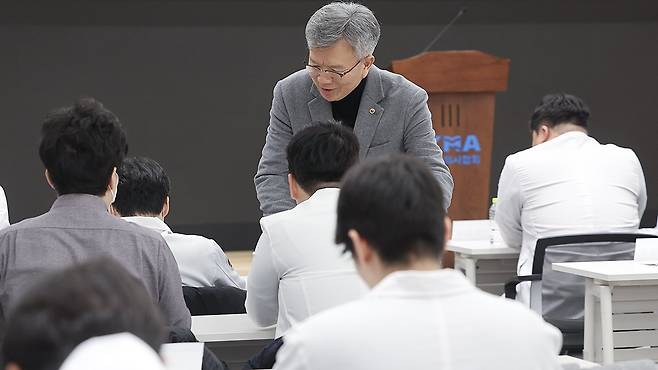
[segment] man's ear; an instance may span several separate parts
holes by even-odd
[[[160,215],[163,221],[166,218],[170,211],[170,197],[168,196],[166,196],[164,204],[162,209]]]
[[[300,192],[299,186],[296,181],[295,177],[290,173],[288,175],[288,180],[290,195],[293,200],[297,201],[298,198],[299,200]]]
[[[368,75],[370,68],[371,68],[373,64],[374,66],[375,58],[373,55],[368,55],[368,56],[364,58],[364,62],[365,68],[362,73],[362,78],[364,78]]]
[[[544,143],[550,139],[551,133],[550,129],[547,125],[543,124],[539,124],[537,128],[537,129],[532,131],[532,146],[533,146]]]
[[[447,241],[452,239],[452,221],[448,216],[444,216],[444,225],[445,229],[444,238],[444,244],[443,248],[445,251],[445,246],[447,245]]]
[[[56,190],[56,189],[50,175],[48,170],[46,169],[44,173],[46,179],[49,186],[54,190]]]
[[[115,167],[114,166],[112,174],[109,180],[108,186],[108,190],[114,191],[116,194],[118,187],[119,177],[117,172],[117,168]]]
[[[354,258],[358,266],[362,266],[367,265],[371,263],[374,257],[374,251],[367,241],[354,229],[350,229],[348,232],[348,236],[352,242],[352,244],[354,247]]]

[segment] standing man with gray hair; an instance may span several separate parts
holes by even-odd
[[[324,122],[338,121],[352,130],[360,142],[360,159],[375,157],[393,153],[407,153],[420,159],[428,165],[444,192],[443,208],[448,209],[454,182],[442,157],[442,152],[436,142],[425,91],[399,75],[376,68],[373,53],[380,36],[380,26],[373,13],[365,6],[355,3],[333,2],[317,10],[308,21],[305,32],[309,51],[308,62],[304,70],[297,71],[276,84],[275,88],[266,140],[254,180],[261,209],[265,216],[293,208],[296,204],[290,197],[287,179],[288,170],[285,148],[293,135],[309,125]]]

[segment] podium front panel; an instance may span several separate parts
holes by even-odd
[[[437,142],[443,151],[444,160],[450,169],[455,184],[450,208],[448,213],[450,217],[456,220],[481,219],[487,218],[489,203],[489,184],[493,143],[494,103],[495,97],[493,93],[430,93],[428,104],[430,109]]]

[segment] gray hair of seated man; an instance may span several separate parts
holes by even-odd
[[[306,26],[305,32],[308,49],[330,47],[341,39],[345,39],[352,47],[358,58],[363,58],[373,53],[380,36],[380,25],[371,10],[361,4],[344,2],[333,2],[317,10],[311,17]]]

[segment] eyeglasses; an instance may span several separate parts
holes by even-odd
[[[360,58],[356,64],[347,70],[343,71],[336,71],[332,69],[324,69],[320,66],[307,64],[306,68],[311,77],[314,78],[319,77],[320,73],[324,72],[328,74],[331,79],[335,80],[342,79],[346,75],[352,71],[356,66],[360,64],[362,60]]]

